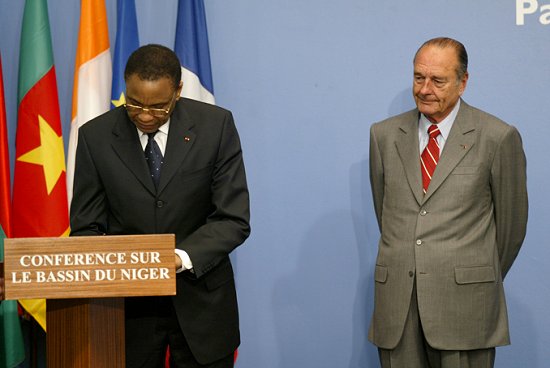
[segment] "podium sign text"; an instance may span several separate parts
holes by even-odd
[[[108,236],[84,236],[57,238],[31,238],[5,239],[5,299],[47,298],[51,299],[167,295],[175,295],[175,238],[173,234],[156,235]]]

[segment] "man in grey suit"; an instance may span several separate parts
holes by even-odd
[[[510,344],[503,281],[518,253],[525,235],[528,209],[526,186],[526,163],[520,135],[516,129],[495,117],[468,105],[461,98],[468,81],[466,50],[460,42],[447,38],[435,38],[424,43],[414,57],[413,93],[417,108],[373,125],[371,129],[370,152],[370,177],[375,210],[381,234],[375,270],[375,306],[368,339],[378,347],[382,367],[413,368],[483,368],[494,366],[495,347]]]

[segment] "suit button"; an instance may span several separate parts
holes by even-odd
[[[417,241],[416,239],[416,245],[420,246],[421,244],[422,246],[422,240],[418,239]]]
[[[414,276],[414,272],[413,271],[409,271],[409,276],[412,277]]]
[[[164,204],[164,202],[160,200],[159,199],[156,203],[156,207],[158,208],[162,208]]]
[[[421,217],[422,216],[425,216],[427,213],[428,212],[424,209],[423,208],[420,212]]]

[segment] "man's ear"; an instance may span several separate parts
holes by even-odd
[[[177,95],[176,100],[177,100],[181,97],[181,93],[183,86],[183,81],[181,81],[180,80],[179,85],[177,89]]]

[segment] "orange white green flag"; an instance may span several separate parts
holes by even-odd
[[[82,0],[81,5],[79,33],[75,62],[74,83],[72,105],[72,116],[67,158],[67,188],[69,205],[72,198],[75,158],[78,139],[78,130],[84,123],[109,110],[110,104],[112,73],[112,64],[111,60],[107,17],[104,0]]]
[[[68,236],[69,228],[64,147],[62,135],[56,78],[52,48],[47,5],[46,0],[26,0],[22,24],[19,64],[18,95],[18,119],[16,137],[16,157],[14,170],[12,231],[14,237],[53,237]],[[20,300],[20,304],[31,314],[42,327],[46,330],[45,301],[41,300]]]

